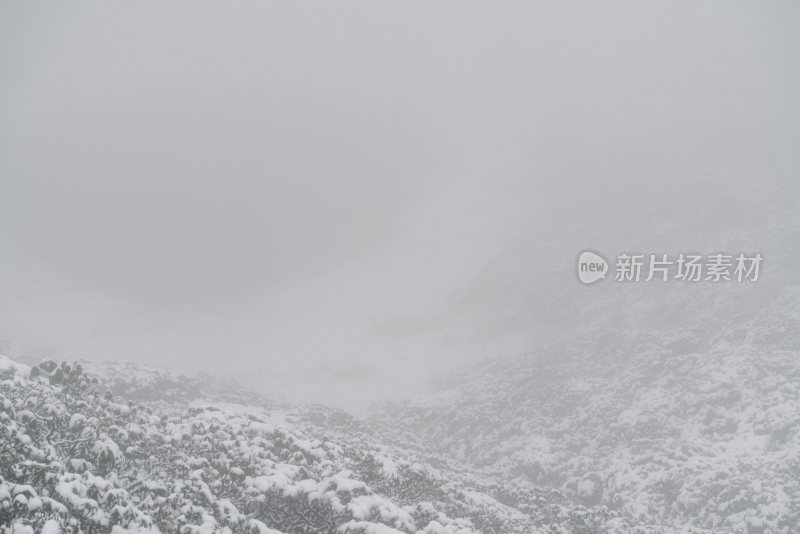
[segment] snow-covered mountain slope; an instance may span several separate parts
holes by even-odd
[[[588,506],[600,504],[648,521],[680,527],[691,525],[721,532],[754,533],[800,533],[800,287],[784,289],[780,297],[761,308],[732,315],[725,325],[708,329],[708,321],[698,321],[696,326],[622,332],[602,326],[587,328],[567,342],[516,359],[494,360],[448,379],[437,400],[386,406],[373,417],[395,441],[413,447],[433,447],[442,463],[477,472],[518,487],[543,486],[558,488]],[[710,313],[714,313],[714,303],[706,301]]]
[[[795,533],[800,525],[800,288],[785,284],[791,273],[784,272],[767,297],[751,298],[752,307],[729,314],[716,313],[735,304],[737,295],[722,288],[704,291],[702,300],[677,290],[666,305],[692,311],[693,323],[657,324],[664,301],[620,294],[617,308],[627,299],[638,303],[624,319],[646,317],[634,327],[600,317],[554,345],[517,358],[491,360],[442,379],[438,392],[427,400],[380,406],[367,421],[325,406],[292,406],[272,402],[264,395],[206,376],[184,377],[126,362],[42,362],[32,368],[0,356],[0,533],[186,532],[191,533],[492,533]]]
[[[218,386],[128,364],[84,364],[47,361],[31,368],[1,357],[0,366],[0,528],[3,533],[55,532],[96,533],[156,532],[339,533],[507,533],[674,532],[604,506],[584,506],[569,499],[564,492],[451,467],[452,462],[428,463],[426,448],[406,447],[385,438],[383,427],[361,423],[345,413],[316,406],[300,407],[274,406],[252,393],[241,393]],[[452,440],[442,435],[443,450]]]

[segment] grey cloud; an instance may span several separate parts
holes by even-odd
[[[737,228],[741,247],[757,247],[769,224],[793,224],[800,82],[797,6],[792,3],[639,5],[481,4],[241,3],[232,8],[203,2],[160,5],[4,4],[0,7],[0,66],[8,82],[0,85],[0,269],[0,335],[14,351],[73,357],[132,359],[183,369],[231,373],[289,396],[307,393],[332,402],[360,402],[340,375],[353,372],[371,384],[369,396],[390,396],[423,387],[429,373],[478,358],[525,350],[572,325],[586,298],[565,266],[587,245],[601,250],[718,246]]]

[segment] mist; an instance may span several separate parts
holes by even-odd
[[[431,377],[488,357],[520,354],[581,326],[594,313],[629,301],[658,299],[663,288],[582,288],[574,278],[575,255],[584,248],[655,252],[729,249],[762,252],[776,271],[789,272],[798,255],[768,229],[795,227],[800,113],[800,6],[792,2],[643,5],[639,3],[593,4],[440,2],[436,3],[240,3],[226,7],[210,2],[139,4],[5,2],[0,7],[0,335],[6,353],[35,361],[44,357],[133,361],[183,372],[230,376],[275,398],[320,402],[359,410],[370,401],[411,397],[428,391]],[[763,300],[780,289],[767,279],[736,298]],[[633,320],[655,321],[655,310]]]

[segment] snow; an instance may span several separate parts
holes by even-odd
[[[352,520],[338,528],[337,533],[342,534],[346,534],[350,532],[357,532],[365,534],[404,534],[403,530],[399,530],[379,523],[374,523],[366,521],[358,521]]]
[[[15,361],[4,355],[0,355],[0,374],[11,373],[24,377],[28,377],[30,373],[31,368],[24,364]]]
[[[79,428],[85,426],[87,419],[83,414],[79,413],[74,413],[71,417],[68,424],[68,428],[73,429]]]
[[[61,529],[57,521],[50,519],[45,522],[39,534],[61,534]]]
[[[800,412],[796,350],[765,352],[746,343],[712,343],[706,352],[672,353],[655,339],[632,347],[626,365],[611,368],[603,355],[578,346],[531,371],[529,361],[492,362],[491,374],[484,370],[458,384],[432,406],[399,407],[397,418],[326,426],[329,416],[320,408],[251,406],[234,394],[169,401],[138,401],[69,399],[0,359],[0,369],[13,368],[14,377],[0,377],[1,428],[27,456],[16,467],[33,470],[47,465],[48,482],[32,477],[29,486],[0,482],[0,506],[18,509],[28,524],[79,516],[97,531],[120,534],[154,532],[153,518],[162,505],[186,522],[186,531],[202,534],[248,531],[270,534],[281,532],[259,512],[268,508],[278,520],[287,514],[337,518],[330,530],[379,533],[473,534],[477,525],[498,524],[501,532],[536,533],[540,525],[564,534],[582,521],[601,532],[699,532],[698,523],[721,532],[790,532],[797,519],[800,488],[788,467],[800,463],[796,414]],[[70,446],[89,426],[96,433],[83,448]],[[130,370],[145,383],[160,384],[161,376]],[[52,439],[38,425],[56,425]],[[126,513],[123,527],[111,524]],[[441,510],[460,515],[451,519]]]

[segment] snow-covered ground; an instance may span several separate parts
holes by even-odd
[[[397,438],[380,424],[362,422],[345,413],[318,406],[275,406],[251,393],[237,394],[200,386],[206,379],[198,381],[121,363],[89,364],[46,361],[32,368],[2,357],[0,361],[0,527],[4,533],[53,532],[139,532],[374,533],[465,534],[475,532],[678,532],[674,528],[601,505],[585,506],[560,489],[542,487],[472,468],[470,462],[441,461],[434,447],[418,447]],[[532,440],[528,452],[548,448],[542,437]],[[169,403],[157,397],[168,390]]]
[[[126,362],[43,362],[31,367],[0,356],[0,531],[4,533],[104,532],[408,533],[441,534],[494,533],[792,533],[800,531],[800,311],[800,289],[785,288],[778,297],[711,330],[703,324],[626,331],[599,322],[575,331],[568,339],[520,357],[490,360],[447,377],[427,399],[378,405],[366,420],[320,405],[286,405],[206,376],[184,377]],[[723,296],[708,309],[727,304]]]

